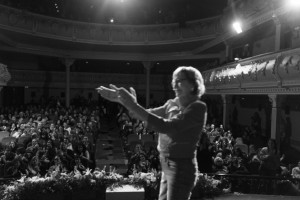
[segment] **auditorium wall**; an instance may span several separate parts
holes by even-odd
[[[268,100],[267,95],[236,95],[236,100],[228,105],[228,116],[232,119],[235,107],[237,111],[238,116],[236,117],[240,125],[245,126],[251,124],[251,118],[255,112],[259,112],[258,113],[261,119],[262,128],[264,136],[270,137],[271,115],[271,104]],[[300,150],[300,125],[299,121],[300,117],[300,95],[279,95],[280,102],[277,108],[279,113],[278,116],[279,130],[283,138],[285,133],[284,132],[289,129],[285,129],[285,125],[291,126],[291,138],[290,136],[292,146]],[[290,124],[286,121],[287,116],[291,119]],[[235,133],[238,135],[241,133]]]
[[[263,54],[269,52],[274,52],[275,48],[275,38],[274,36],[271,36],[255,41],[253,45],[252,56]]]
[[[294,143],[298,144],[297,147],[300,151],[300,125],[299,121],[300,117],[300,111],[291,111],[290,114],[291,124],[292,130],[292,134],[291,139],[293,144]]]
[[[12,77],[11,81],[7,85],[7,87],[11,87],[24,88],[24,103],[29,103],[33,99],[37,101],[41,99],[42,96],[50,97],[51,96],[64,98],[66,87],[66,76],[65,72],[58,72],[21,70],[9,69]],[[95,88],[101,85],[107,86],[111,83],[127,88],[132,87],[136,89],[138,96],[145,100],[146,92],[146,74],[111,74],[89,73],[70,72],[70,99],[74,98],[79,95],[86,98],[91,97],[93,101],[98,100],[98,95],[96,92]],[[151,101],[160,102],[174,96],[170,86],[171,76],[153,74],[150,77],[150,87]]]

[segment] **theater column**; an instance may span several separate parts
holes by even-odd
[[[224,42],[226,49],[225,53],[226,61],[227,62],[231,61],[232,60],[231,56],[232,58],[232,53],[231,44],[230,46],[229,42],[225,41]]]
[[[279,51],[281,47],[280,48],[281,40],[281,28],[282,26],[279,18],[277,17],[273,17],[274,22],[276,27],[275,38],[275,51]]]
[[[223,126],[226,130],[227,129],[229,124],[228,125],[229,118],[228,116],[229,104],[231,100],[231,96],[223,94],[221,94],[222,99],[223,103]]]
[[[73,64],[75,60],[73,59],[68,59],[68,58],[64,60],[64,62],[66,69],[66,83],[65,87],[66,85],[65,92],[65,103],[66,107],[69,107],[70,105],[70,68]]]
[[[3,90],[3,86],[0,86],[0,107],[4,106],[3,105],[3,100],[2,102],[3,96],[1,92],[2,88]]]
[[[271,139],[275,139],[277,143],[278,149],[279,147],[279,139],[280,141],[279,132],[279,111],[278,107],[279,103],[279,99],[277,94],[268,94],[269,100],[272,104],[271,121]]]
[[[150,105],[149,106],[150,102],[150,77],[151,69],[153,65],[153,63],[149,61],[145,61],[144,60],[143,65],[146,70],[146,107],[147,109]]]

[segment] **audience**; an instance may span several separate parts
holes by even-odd
[[[99,128],[100,121],[98,111],[99,113],[99,107],[77,106],[72,106],[66,108],[56,104],[43,107],[35,105],[30,105],[19,107],[4,107],[0,108],[0,116],[1,114],[0,127],[1,131],[8,132],[7,136],[2,139],[0,145],[0,165],[5,171],[4,177],[20,177],[22,173],[29,176],[38,175],[45,175],[56,169],[67,172],[75,170],[82,171],[87,168],[95,168],[95,163],[94,158],[95,144]]]
[[[42,107],[34,105],[29,105],[21,108],[0,108],[0,129],[9,133],[8,136],[2,139],[0,145],[0,165],[5,171],[4,177],[19,177],[24,174],[30,176],[51,174],[55,170],[66,172],[76,171],[83,172],[89,168],[94,170],[95,166],[95,144],[100,128],[100,107],[95,107],[71,106],[70,108],[66,108],[59,105]],[[270,139],[266,147],[257,146],[251,139],[253,132],[251,127],[247,125],[238,138],[233,136],[237,134],[225,129],[221,124],[219,127],[214,124],[207,124],[202,133],[197,154],[197,158],[199,165],[199,169],[200,173],[255,175],[271,176],[273,177],[300,178],[300,161],[295,168],[286,167],[282,162],[283,157],[277,152],[276,142]],[[121,108],[117,120],[124,149],[128,159],[128,164],[127,175],[142,172],[160,171],[160,167],[159,154],[157,150],[157,133],[149,131],[140,121],[132,120],[129,114]],[[145,143],[142,139],[144,135],[150,135],[153,139],[150,146],[146,148]],[[128,143],[127,137],[132,134],[137,134],[138,140],[132,143]]]
[[[291,174],[293,178],[300,178],[300,160],[298,163],[298,166],[296,166],[293,168],[292,169],[292,173]]]

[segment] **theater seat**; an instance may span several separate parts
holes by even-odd
[[[6,137],[2,139],[1,142],[2,145],[9,145],[12,141],[16,142],[17,139],[14,137]]]
[[[139,136],[136,134],[129,134],[127,138],[127,144],[131,145],[129,144],[134,143],[140,142]]]
[[[145,134],[141,135],[142,144],[143,143],[148,142],[153,142],[154,140],[154,139],[153,135],[149,134]]]
[[[31,138],[30,136],[21,136],[23,137],[19,137],[17,142],[19,147],[20,146],[26,147],[29,142],[30,142]]]
[[[0,131],[0,142],[3,138],[8,137],[9,137],[9,132],[7,131]]]

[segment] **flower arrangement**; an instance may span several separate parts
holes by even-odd
[[[223,194],[226,189],[224,184],[221,180],[215,179],[213,177],[206,174],[199,173],[198,175],[198,179],[195,187],[193,191],[193,196],[199,198],[207,197],[208,198],[212,198],[219,195]]]
[[[153,170],[147,173],[139,172],[135,172],[131,175],[127,176],[129,177],[125,179],[124,180],[123,184],[127,184],[132,185],[137,188],[153,187],[157,187],[157,185],[159,186],[161,174],[161,172],[153,169]]]
[[[145,200],[153,200],[158,198],[160,184],[161,172],[158,172],[154,170],[150,171],[152,172],[144,173],[140,172],[138,173],[134,173],[128,177],[129,178],[122,180],[125,181],[121,184],[127,184],[132,185],[137,188],[144,188],[145,192]],[[206,174],[198,173],[198,179],[195,187],[192,193],[194,198],[204,198],[202,197],[212,198],[216,196],[218,196],[226,192],[226,185],[223,181],[216,179],[212,176],[210,176]]]
[[[105,199],[105,197],[106,189],[109,188],[112,190],[117,187],[121,187],[124,185],[131,185],[137,188],[144,188],[145,192],[145,200],[153,200],[158,198],[161,173],[160,171],[153,170],[147,173],[135,172],[131,175],[125,178],[111,169],[107,173],[104,168],[102,171],[97,169],[93,171],[89,169],[82,173],[76,171],[69,173],[62,173],[58,171],[54,171],[46,177],[41,177],[37,176],[31,177],[23,177],[6,186],[3,193],[3,200],[27,200],[50,199],[60,200],[61,199],[85,199],[89,194],[89,199]],[[200,198],[207,197],[211,198],[220,195],[224,192],[224,184],[219,180],[215,179],[211,176],[199,173],[198,176],[198,180],[195,188],[193,191],[193,198]]]
[[[54,194],[71,194],[75,192],[82,191],[92,191],[105,192],[107,187],[111,188],[115,187],[121,182],[122,176],[118,174],[114,171],[106,172],[104,168],[104,170],[99,170],[97,169],[92,172],[89,168],[88,170],[82,173],[76,171],[69,173],[62,173],[58,171],[52,172],[50,176],[44,177],[40,177],[36,176],[32,177],[26,177],[24,176],[20,179],[5,187],[4,192],[4,200],[27,200],[38,199],[42,196]]]
[[[147,173],[139,172],[140,173],[134,172],[133,175],[129,175],[129,177],[125,179],[124,180],[124,184],[128,184],[133,186],[137,188],[144,188],[145,193],[144,195],[144,199],[147,200],[154,200],[158,198],[160,183],[161,176],[161,172],[153,169],[153,170]]]

